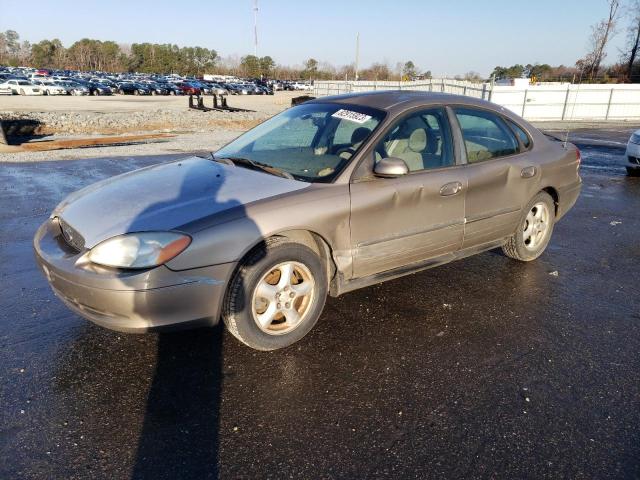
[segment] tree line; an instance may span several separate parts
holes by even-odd
[[[86,38],[75,42],[67,49],[59,39],[45,40],[32,44],[27,41],[21,41],[18,32],[10,30],[0,33],[0,65],[29,67],[62,70],[157,73],[201,76],[205,73],[233,75],[244,77],[262,77],[289,79],[352,79],[356,77],[355,64],[350,64],[339,67],[311,58],[298,67],[278,65],[270,55],[260,57],[253,55],[220,57],[216,50],[199,47],[181,47],[171,44],[136,43],[129,45]],[[392,67],[384,63],[376,63],[358,71],[358,78],[368,80],[397,80],[431,76],[431,72],[420,72],[411,60]]]
[[[378,62],[357,71],[354,63],[340,66],[310,58],[299,66],[281,66],[270,56],[220,56],[216,50],[202,47],[182,47],[172,44],[135,43],[131,45],[85,38],[75,42],[67,48],[59,39],[45,40],[33,44],[21,40],[19,34],[11,29],[0,33],[0,65],[19,66],[65,70],[160,73],[201,76],[205,73],[231,75],[242,77],[264,77],[284,79],[327,80],[335,79],[392,81],[431,78],[430,70],[422,70],[410,60],[391,65],[386,62]],[[552,66],[548,64],[518,64],[508,67],[496,66],[490,77],[494,79],[528,77],[541,81],[628,82],[640,83],[640,0],[630,0],[623,5],[620,0],[603,0],[608,7],[608,15],[591,27],[586,55],[576,61],[574,66]],[[606,49],[611,39],[622,32],[627,36],[626,46],[619,52],[619,60],[605,67]],[[482,81],[487,79],[472,71],[455,78],[473,81]]]

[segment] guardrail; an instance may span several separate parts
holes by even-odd
[[[533,85],[527,88],[508,86],[498,86],[487,83],[481,84],[448,79],[432,79],[414,82],[328,81],[314,81],[314,96],[336,95],[346,93],[382,90],[414,90],[455,94],[484,99],[503,106],[529,120],[568,121],[574,120],[581,121],[611,121],[640,120],[640,85],[626,84],[603,85],[597,84]]]

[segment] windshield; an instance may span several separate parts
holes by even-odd
[[[335,104],[307,103],[288,109],[249,131],[215,153],[215,158],[243,158],[287,172],[301,180],[313,182],[330,182],[345,167],[356,152],[381,122],[385,115],[382,111],[360,106]]]

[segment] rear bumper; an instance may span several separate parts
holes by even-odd
[[[579,178],[577,182],[566,187],[558,190],[558,211],[556,216],[556,220],[560,220],[575,204],[580,194],[582,186],[582,180]]]
[[[56,221],[47,220],[39,229],[34,239],[34,246],[37,262],[56,295],[74,312],[99,325],[114,330],[129,332],[143,332],[161,330],[178,329],[217,324],[228,279],[236,264],[226,264],[181,271],[174,271],[165,266],[145,270],[131,271],[104,268],[80,261],[85,252],[78,253],[71,251],[60,234]]]

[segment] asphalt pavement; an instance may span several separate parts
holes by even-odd
[[[247,349],[220,328],[179,333],[132,335],[112,332],[93,325],[68,311],[55,297],[35,266],[31,246],[34,231],[64,195],[96,180],[175,157],[114,158],[0,165],[0,479],[394,478],[627,479],[640,478],[640,178],[625,177],[622,134],[588,131],[571,134],[583,151],[584,191],[574,209],[557,225],[548,251],[535,263],[517,263],[495,251],[330,299],[318,324],[306,338],[288,349],[265,354]]]

